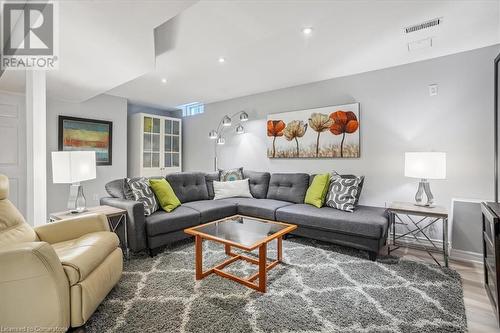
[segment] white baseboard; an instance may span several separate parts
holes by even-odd
[[[477,264],[483,264],[483,254],[479,253],[461,250],[455,249],[451,247],[449,249],[449,259],[465,262],[469,262]],[[421,246],[424,245],[431,248],[432,246],[426,238],[422,237],[416,237],[419,239],[419,243],[411,236],[405,236],[397,241],[404,246],[405,244],[412,245],[417,244]],[[431,239],[435,245],[441,249],[443,244],[442,240]],[[398,234],[395,235],[398,236]]]
[[[450,259],[466,262],[472,262],[478,264],[483,264],[483,254],[481,253],[467,251],[450,248]]]

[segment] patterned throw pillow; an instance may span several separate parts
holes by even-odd
[[[359,190],[359,186],[361,182],[361,178],[357,177],[348,179],[333,175],[330,181],[330,186],[325,205],[330,207],[349,212],[354,212],[356,202],[357,194]]]
[[[142,202],[144,206],[145,216],[149,216],[150,215],[159,209],[159,206],[155,196],[149,184],[149,180],[144,177],[139,178],[126,178],[127,182],[133,194],[135,201]]]
[[[224,170],[219,169],[219,181],[227,181],[242,180],[244,179],[243,174],[243,169],[242,167],[234,169]]]

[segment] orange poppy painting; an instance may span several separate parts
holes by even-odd
[[[358,158],[360,154],[360,132],[359,103],[333,106],[268,115],[267,126],[268,147],[267,154],[269,158]]]

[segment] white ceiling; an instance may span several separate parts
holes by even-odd
[[[206,103],[342,76],[409,63],[500,43],[500,10],[499,1],[280,1],[207,1],[199,1],[176,17],[176,45],[174,49],[158,56],[156,70],[111,90],[110,94],[126,97],[136,102],[167,107],[197,101]],[[403,27],[438,17],[443,17],[443,23],[439,28],[404,36]],[[433,48],[407,52],[407,42],[429,37],[433,37]],[[305,26],[311,26],[315,29],[309,38],[304,38],[300,29]],[[226,57],[226,61],[223,65],[217,61],[220,56]],[[165,84],[160,83],[162,76],[169,81]]]
[[[500,0],[442,1],[409,0],[391,1],[342,1],[286,0],[220,1],[208,0],[116,1],[60,1],[60,69],[48,73],[48,93],[50,97],[79,102],[105,92],[143,104],[166,107],[197,101],[207,103],[347,75],[414,62],[500,43]],[[8,71],[0,79],[0,90],[19,92],[24,91],[24,76],[22,72]],[[405,36],[403,27],[441,16],[444,23],[439,27]],[[175,16],[175,20],[165,26],[162,44],[168,44],[170,49],[154,58],[153,29]],[[433,48],[407,52],[407,42],[421,39],[433,36]],[[313,34],[306,39],[300,31],[305,26],[313,26]],[[224,64],[217,62],[220,56],[227,58]],[[161,78],[167,78],[166,84],[161,83]]]
[[[47,88],[49,97],[75,102],[81,102],[147,73],[155,70],[154,41],[153,31],[155,27],[172,18],[195,2],[190,0],[146,1],[115,0],[111,1],[59,1],[59,70],[47,71]],[[0,90],[23,93],[25,81],[24,71],[6,71],[0,79]]]

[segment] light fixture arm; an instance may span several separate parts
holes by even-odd
[[[232,128],[240,126],[242,122],[241,119],[237,123],[233,123],[232,120],[235,117],[239,115],[245,114],[245,118],[248,119],[248,114],[243,110],[241,110],[229,116],[225,115],[221,118],[217,127],[217,130],[215,131],[217,138],[214,142],[214,170],[218,172],[218,167],[217,148],[218,144],[217,142],[220,137],[221,139],[225,129]],[[229,126],[223,126],[224,120],[227,116],[231,121],[231,125]]]
[[[225,126],[221,125],[223,124],[223,120],[226,115],[220,119],[217,129],[216,131],[219,136],[222,134],[225,127]],[[231,120],[236,116],[247,112],[243,111],[245,110],[241,110],[229,116],[228,116]],[[230,128],[234,127],[235,124],[232,123],[228,128]],[[241,121],[237,123],[236,126],[241,124]]]

